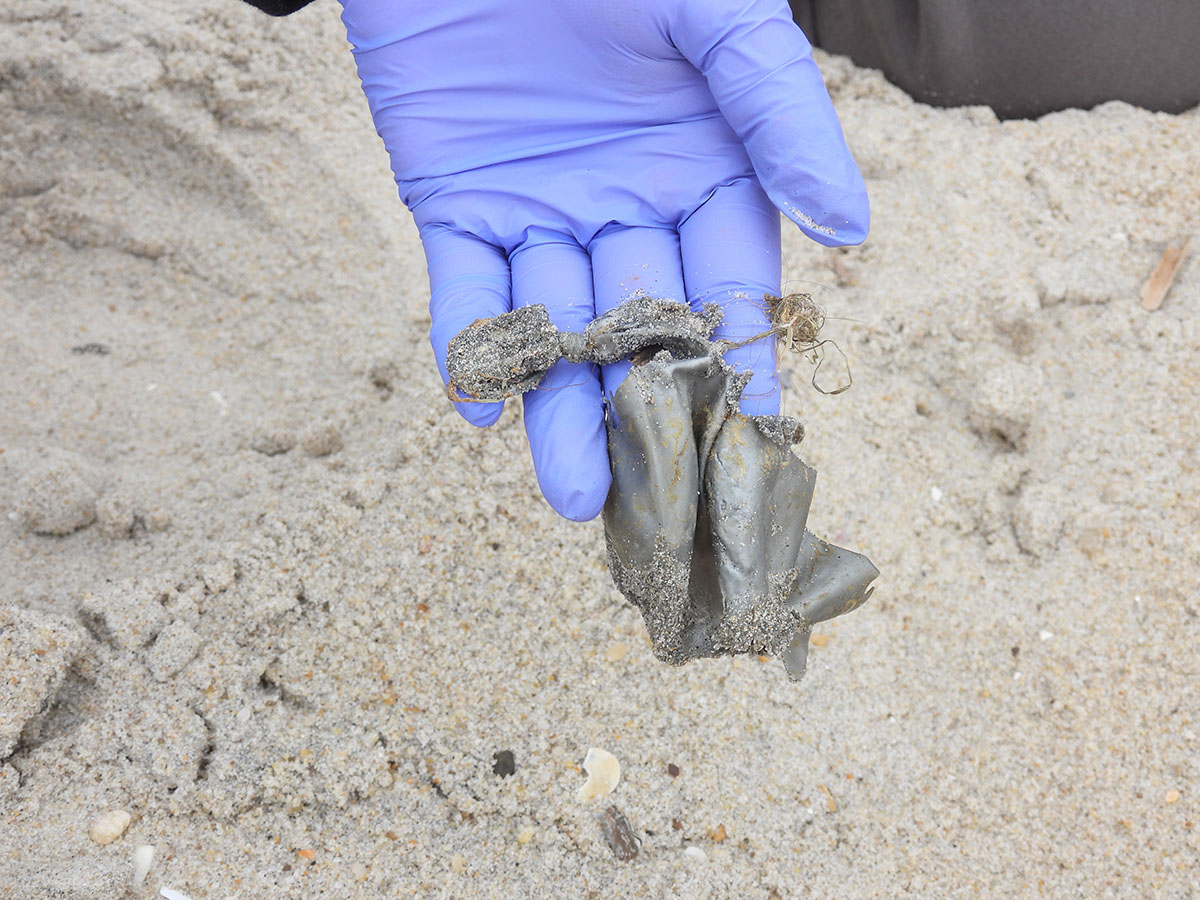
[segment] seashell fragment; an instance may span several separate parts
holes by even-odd
[[[577,799],[582,803],[605,797],[615,789],[620,777],[620,764],[616,757],[604,750],[592,747],[587,752],[583,766],[588,775],[588,779],[578,792]]]
[[[136,848],[134,856],[135,862],[135,871],[132,882],[134,887],[141,886],[150,870],[155,852],[155,845],[141,845]]]
[[[628,652],[628,645],[623,642],[618,642],[606,648],[605,659],[609,662],[616,662],[624,658]]]
[[[130,824],[132,817],[128,811],[118,809],[102,813],[92,824],[89,831],[90,838],[99,845],[106,845],[121,837]]]

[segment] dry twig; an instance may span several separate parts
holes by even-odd
[[[1190,246],[1190,237],[1184,240],[1180,246],[1171,246],[1166,249],[1153,273],[1143,286],[1140,295],[1143,308],[1152,312],[1159,308],[1168,293]]]

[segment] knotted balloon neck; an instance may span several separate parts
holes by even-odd
[[[476,320],[452,339],[447,352],[448,394],[454,402],[496,402],[537,388],[550,368],[560,361],[606,365],[667,350],[675,360],[711,356],[767,338],[779,337],[785,349],[816,354],[829,342],[816,339],[825,316],[808,295],[794,294],[784,297],[764,296],[771,323],[770,328],[740,341],[712,340],[712,335],[724,316],[720,305],[708,302],[697,312],[685,303],[648,297],[633,298],[593,320],[582,332],[559,331],[551,320],[547,308],[540,304],[521,307],[490,319]],[[828,391],[816,384],[816,370],[813,377],[814,387],[825,393],[838,393],[850,385],[848,366],[843,386]],[[818,370],[824,359],[814,359]]]

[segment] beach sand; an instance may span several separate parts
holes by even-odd
[[[362,99],[335,3],[275,21],[231,1],[28,0],[0,16],[0,671],[0,897],[122,898],[139,844],[157,847],[139,898],[169,886],[196,900],[290,897],[1186,898],[1200,895],[1200,317],[1200,263],[1187,260],[1160,311],[1143,311],[1137,293],[1165,250],[1200,224],[1200,113],[1157,115],[1121,104],[1002,124],[986,109],[932,110],[841,58],[818,57],[873,198],[873,232],[864,247],[829,251],[786,231],[785,287],[814,292],[855,375],[851,391],[827,397],[810,388],[811,364],[788,360],[785,409],[807,423],[800,454],[820,472],[810,525],[821,537],[868,554],[883,573],[865,607],[817,630],[804,682],[790,684],[780,664],[742,657],[663,666],[605,570],[602,525],[561,521],[538,495],[516,402],[488,431],[461,422],[445,399],[428,349],[424,259]],[[622,779],[605,800],[577,800],[589,747],[616,755]],[[618,860],[600,828],[611,803],[642,841],[636,859]],[[117,808],[132,814],[127,831],[103,846],[88,836],[95,819]],[[494,773],[496,752],[512,751],[513,774]]]

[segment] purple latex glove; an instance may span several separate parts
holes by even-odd
[[[343,16],[375,125],[389,152],[400,195],[419,227],[429,266],[433,349],[445,380],[445,353],[450,339],[471,321],[542,302],[558,328],[574,331],[636,293],[724,306],[726,316],[718,337],[749,337],[768,328],[762,295],[780,291],[779,208],[813,239],[828,246],[861,243],[870,217],[864,183],[848,149],[808,43],[782,0],[343,0]],[[628,371],[628,362],[596,372],[593,366],[561,363],[524,399],[526,427],[539,484],[552,507],[568,519],[589,520],[601,511],[610,483],[603,403]],[[747,414],[778,413],[779,393],[773,339],[732,351],[727,358],[755,373],[741,404]],[[496,422],[503,404],[457,404],[462,417],[482,427]]]

